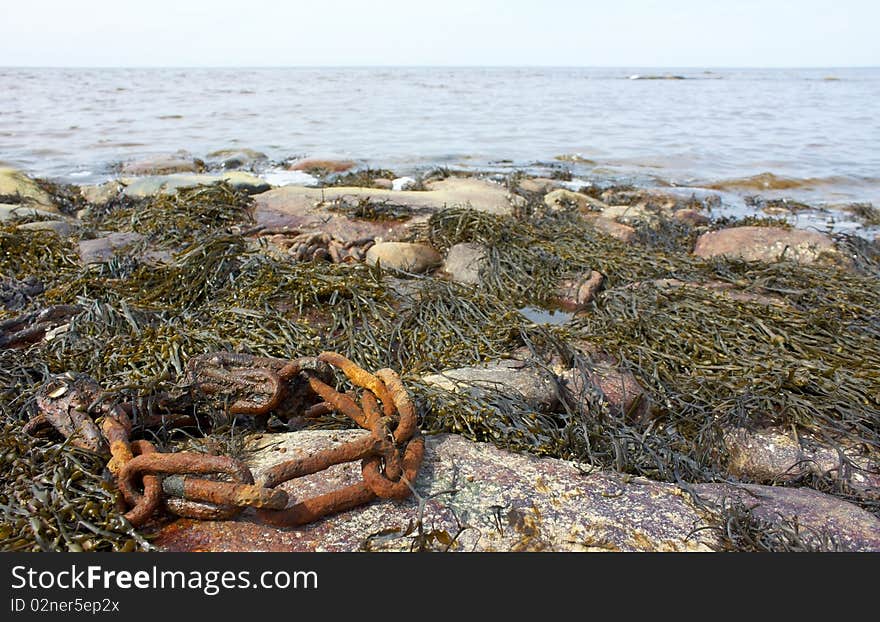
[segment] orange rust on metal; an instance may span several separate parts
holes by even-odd
[[[237,460],[223,456],[214,456],[192,452],[142,454],[132,459],[122,468],[119,478],[119,487],[128,502],[133,504],[135,498],[134,493],[133,480],[136,476],[146,474],[209,474],[224,473],[237,479],[241,483],[254,484],[253,476],[245,464]]]
[[[365,392],[361,398],[363,408],[369,422],[372,435],[381,446],[381,456],[384,460],[386,476],[395,481],[400,477],[402,470],[399,453],[392,443],[393,437],[390,431],[390,421],[389,417],[383,417],[375,397],[369,392]]]
[[[238,507],[252,507],[273,509],[277,510],[286,508],[288,501],[288,494],[282,490],[275,490],[253,485],[216,481],[176,475],[165,476],[163,483],[163,490],[167,493],[192,501],[199,501],[222,505],[230,505]]]
[[[370,391],[382,402],[385,414],[390,417],[395,414],[394,405],[386,387],[382,381],[343,356],[337,353],[325,351],[318,355],[318,359],[340,369],[355,385]]]
[[[398,374],[392,370],[387,368],[376,371],[376,376],[384,382],[389,391],[400,418],[397,428],[394,432],[394,438],[397,443],[404,443],[412,437],[417,428],[417,421],[414,407],[408,393],[402,383]]]
[[[259,509],[256,512],[259,519],[263,522],[274,526],[285,527],[302,525],[313,522],[326,516],[358,507],[376,499],[375,495],[364,482],[359,482],[338,490],[312,498],[304,500],[285,510],[275,511]]]
[[[408,443],[403,459],[403,474],[398,481],[393,481],[382,475],[380,467],[380,460],[378,456],[373,456],[365,459],[362,464],[362,474],[368,487],[380,498],[395,498],[400,499],[405,498],[411,494],[410,486],[416,479],[424,454],[424,440],[421,436],[417,436]]]
[[[143,476],[144,495],[136,495],[134,507],[123,515],[133,526],[138,527],[147,521],[160,505],[162,491],[160,478],[154,475],[147,475]],[[156,453],[155,447],[149,442],[145,440],[136,440],[131,443],[130,447],[133,454],[142,455]]]
[[[121,467],[134,457],[129,443],[129,439],[132,425],[129,416],[123,408],[115,406],[104,417],[101,423],[101,430],[110,447],[111,458],[107,465],[108,468],[114,476],[118,476]]]
[[[347,416],[357,423],[362,428],[369,429],[365,416],[353,399],[346,395],[336,391],[317,378],[309,377],[308,382],[313,391],[317,394],[335,409]]]
[[[306,409],[303,413],[303,417],[308,418],[313,418],[322,416],[333,412],[333,406],[324,401]]]
[[[263,475],[262,482],[265,487],[272,488],[286,481],[322,471],[334,465],[360,460],[376,452],[376,442],[371,435],[366,435],[358,439],[319,452],[306,457],[286,461],[278,464],[266,470]]]

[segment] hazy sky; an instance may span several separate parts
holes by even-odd
[[[311,0],[307,1],[229,0],[194,1],[178,0],[3,0],[0,9],[0,66],[260,66],[327,65],[504,65],[705,67],[710,66],[880,66],[880,0],[636,0],[577,1],[573,0]]]

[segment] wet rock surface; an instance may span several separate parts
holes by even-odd
[[[442,261],[440,254],[428,245],[399,242],[383,242],[374,245],[367,251],[365,261],[371,265],[380,264],[384,268],[414,273],[422,273],[437,267]]]
[[[175,153],[177,154],[162,155],[127,163],[120,168],[120,174],[125,175],[164,175],[176,173],[198,173],[204,171],[205,163],[185,153]]]
[[[485,248],[479,244],[471,243],[461,243],[452,246],[447,252],[441,271],[453,281],[466,284],[475,285],[480,282],[480,272],[485,268],[487,261]]]

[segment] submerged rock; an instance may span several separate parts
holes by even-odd
[[[382,242],[374,245],[367,251],[365,261],[369,264],[375,264],[380,263],[383,268],[414,273],[422,273],[438,266],[442,260],[441,255],[432,247],[422,244],[398,242]]]
[[[574,462],[504,452],[488,444],[471,442],[453,434],[427,437],[425,458],[414,488],[425,500],[423,514],[414,496],[401,501],[378,500],[365,506],[306,525],[283,529],[260,524],[249,511],[234,521],[221,522],[180,519],[160,530],[152,542],[164,551],[395,551],[426,550],[473,551],[713,551],[721,545],[715,531],[697,529],[707,517],[677,486],[609,473],[586,473]],[[336,443],[361,436],[365,431],[308,431],[252,437],[245,455],[257,481],[269,466],[318,451]],[[304,499],[360,481],[360,463],[346,463],[317,474],[288,482],[281,485],[293,498]]]
[[[207,156],[211,164],[227,170],[236,169],[251,169],[257,164],[268,160],[268,156],[261,152],[250,149],[226,149],[212,152]]]
[[[49,212],[57,213],[58,209],[54,204],[50,195],[44,190],[32,179],[16,169],[8,168],[0,168],[0,203],[5,202],[9,203],[22,204]]]
[[[700,498],[720,506],[726,503],[735,502],[750,510],[751,516],[765,524],[776,528],[809,548],[821,550],[837,550],[851,552],[880,552],[880,519],[855,505],[834,497],[811,489],[742,484],[707,483],[694,485],[693,490]]]
[[[178,173],[199,173],[205,170],[204,162],[194,158],[183,152],[173,154],[157,156],[124,164],[119,171],[124,175],[164,175]]]
[[[440,271],[447,276],[450,280],[461,283],[475,285],[480,283],[480,273],[487,263],[486,250],[483,246],[475,243],[458,243],[449,248],[444,262]]]
[[[787,229],[776,227],[742,226],[705,233],[698,238],[693,253],[699,257],[708,258],[720,256],[748,261],[776,262],[786,260],[809,264],[828,256],[841,257],[832,240],[828,235],[801,229]]]
[[[356,166],[356,162],[349,160],[339,160],[312,158],[306,158],[287,165],[288,170],[325,173],[338,173],[348,171]]]

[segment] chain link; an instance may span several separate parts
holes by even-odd
[[[334,351],[288,361],[220,351],[193,358],[186,364],[193,398],[224,405],[230,415],[249,415],[266,420],[271,413],[285,419],[294,416],[315,417],[335,411],[348,417],[367,433],[356,439],[306,456],[282,462],[266,470],[257,485],[249,468],[238,459],[193,452],[160,453],[146,440],[130,441],[132,404],[103,405],[100,386],[87,376],[66,375],[54,377],[41,389],[37,399],[39,412],[24,428],[33,435],[51,425],[74,445],[111,456],[107,466],[126,504],[125,518],[134,526],[146,524],[161,508],[183,517],[210,520],[233,519],[250,506],[262,522],[281,527],[298,526],[381,499],[401,499],[410,495],[424,456],[424,441],[418,429],[414,406],[396,371],[382,368],[373,375]],[[292,504],[287,492],[277,487],[286,482],[360,459],[362,480],[354,484]],[[331,386],[334,368],[340,370],[362,394],[341,393]],[[91,419],[91,413],[99,416],[100,427]],[[176,400],[164,396],[159,402],[172,403]]]

